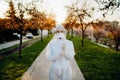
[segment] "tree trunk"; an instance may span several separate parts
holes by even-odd
[[[19,58],[23,57],[21,55],[22,43],[22,26],[20,26],[20,41],[19,52]]]
[[[116,51],[119,51],[119,47],[120,37],[116,37],[118,38],[115,38],[115,47]]]
[[[71,30],[67,29],[67,35],[71,36],[70,35],[70,31]]]
[[[82,41],[81,45],[83,48],[84,44],[84,30],[82,30]]]
[[[48,36],[47,36],[49,39],[50,30],[48,28]]]
[[[98,43],[98,38],[96,38],[96,43]]]
[[[71,28],[71,39],[73,39],[73,28]]]
[[[67,34],[70,35],[70,31],[68,30]]]
[[[43,40],[43,30],[41,28],[41,43]]]

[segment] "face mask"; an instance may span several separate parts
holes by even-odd
[[[63,33],[57,33],[56,36],[58,40],[62,40],[66,39],[66,35]]]

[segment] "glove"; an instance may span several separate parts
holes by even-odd
[[[66,49],[66,44],[64,42],[62,45],[62,50],[65,51]]]
[[[62,57],[65,55],[66,45],[64,42],[62,45],[62,51],[60,55]]]

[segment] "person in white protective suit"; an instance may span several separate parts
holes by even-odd
[[[65,36],[66,31],[62,25],[60,25],[56,27],[55,35],[53,40],[48,44],[47,49],[46,58],[51,61],[51,64],[49,70],[49,80],[71,80],[72,76],[72,72],[71,67],[69,61],[74,58],[75,53],[74,48],[72,41],[66,39],[66,34]]]

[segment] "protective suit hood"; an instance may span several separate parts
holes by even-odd
[[[56,40],[61,41],[62,40],[66,40],[66,30],[65,29],[62,25],[58,25],[56,28],[55,32],[55,36]]]

